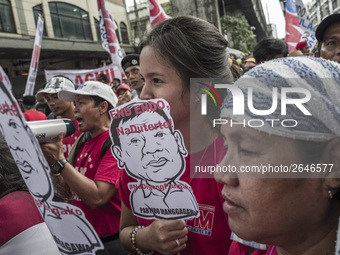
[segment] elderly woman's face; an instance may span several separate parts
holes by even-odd
[[[222,192],[224,200],[223,209],[228,214],[230,227],[238,236],[246,240],[279,245],[285,242],[302,242],[308,232],[313,231],[313,229],[326,227],[324,223],[330,203],[322,179],[308,179],[294,178],[294,173],[290,174],[291,178],[282,179],[278,178],[261,178],[261,174],[250,175],[237,173],[232,175],[227,174],[215,175],[216,180],[224,185]],[[290,166],[290,164],[303,163],[301,154],[293,140],[266,134],[250,128],[239,125],[232,126],[222,125],[221,131],[225,138],[225,145],[228,149],[227,154],[220,164],[222,166],[235,165],[237,172],[246,166],[259,166],[263,165],[280,166]]]

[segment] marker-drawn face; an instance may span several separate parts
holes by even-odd
[[[39,157],[39,153],[42,155],[38,142],[33,138],[34,136],[26,123],[23,122],[22,115],[18,113],[18,108],[14,106],[15,102],[4,93],[0,90],[1,95],[0,100],[1,111],[0,112],[0,127],[6,141],[20,171],[31,193],[39,199],[45,199],[51,195],[52,187],[48,174],[46,162],[43,162],[44,159]],[[33,140],[34,146],[32,143]]]
[[[123,127],[124,129],[128,128],[137,127],[142,128],[143,132],[138,132],[126,134],[126,132],[119,135],[121,147],[115,145],[113,150],[119,161],[119,165],[124,165],[129,174],[134,177],[140,179],[157,182],[165,182],[179,178],[184,169],[184,155],[186,155],[186,151],[183,142],[182,137],[178,131],[171,132],[168,126],[166,129],[163,125],[156,129],[151,130],[155,125],[157,123],[163,123],[167,120],[157,113],[146,112],[120,125],[119,128]]]

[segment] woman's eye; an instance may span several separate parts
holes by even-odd
[[[153,80],[154,83],[162,83],[162,80],[155,78]]]
[[[254,153],[252,152],[247,150],[241,149],[240,152],[243,156],[248,156]]]

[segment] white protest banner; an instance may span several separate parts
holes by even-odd
[[[11,153],[25,182],[27,187],[35,202],[54,239],[61,254],[69,255],[74,254],[95,254],[96,251],[103,248],[101,241],[92,226],[86,219],[82,210],[70,204],[61,202],[56,202],[52,200],[54,196],[54,189],[50,175],[50,168],[42,152],[39,144],[36,138],[27,124],[18,104],[8,87],[0,81],[0,129],[9,147]]]
[[[0,67],[0,81],[4,83],[11,91],[12,87],[12,86],[10,81],[7,75],[1,66]]]
[[[104,0],[97,0],[98,9],[99,15],[99,24],[101,36],[101,41],[104,49],[109,53],[111,57],[112,63],[118,67],[122,74],[124,74],[124,72],[121,66],[121,62],[124,56],[123,53],[122,49],[120,47],[118,39],[115,31],[116,31],[117,27],[115,23],[110,14],[106,8]]]
[[[167,101],[163,99],[156,99],[152,100],[143,100],[122,105],[110,111],[111,122],[110,129],[110,136],[113,142],[112,152],[117,161],[120,168],[125,170],[130,177],[134,178],[138,181],[127,183],[127,188],[130,192],[130,202],[132,211],[134,215],[147,219],[190,219],[199,217],[200,213],[198,205],[191,186],[187,183],[179,179],[184,173],[186,166],[185,158],[188,154],[184,144],[183,136],[178,130],[174,130],[174,122],[170,115],[170,107]]]
[[[34,46],[30,65],[29,73],[25,89],[24,95],[33,95],[34,93],[34,88],[37,74],[38,70],[39,60],[41,47],[42,43],[43,27],[44,22],[41,16],[39,15],[37,24],[37,28],[35,38]]]
[[[295,0],[296,8],[299,21],[300,27],[303,31],[303,33],[300,39],[300,41],[307,41],[310,50],[312,50],[314,47],[317,41],[315,35],[315,30],[312,23],[309,18],[307,11],[302,1],[303,0]]]
[[[114,78],[118,78],[121,79],[121,74],[120,69],[115,65],[111,64],[104,67],[96,69],[73,70],[45,70],[45,76],[47,81],[49,80],[56,75],[63,75],[67,77],[72,80],[75,84],[80,85],[87,81],[95,81],[101,72],[102,73],[106,74],[110,81],[112,82]]]

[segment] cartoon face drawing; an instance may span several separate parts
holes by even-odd
[[[1,117],[0,128],[19,169],[21,172],[23,177],[33,196],[42,200],[47,200],[47,198],[52,196],[53,192],[51,181],[48,175],[48,166],[44,158],[40,157],[41,151],[39,155],[40,147],[37,141],[32,138],[34,136],[24,120],[23,121],[23,116],[19,109],[17,102],[15,101],[4,87],[2,83],[0,83],[0,89],[4,92],[0,99],[0,113]],[[40,169],[46,170],[44,172]],[[32,134],[30,136],[26,134]]]
[[[114,146],[113,151],[117,157],[120,164],[125,166],[130,175],[138,179],[142,179],[147,181],[160,182],[167,182],[176,179],[183,173],[185,165],[184,158],[187,152],[184,146],[181,134],[177,131],[172,131],[169,126],[163,125],[166,121],[163,116],[155,112],[145,112],[119,125],[118,128],[136,128],[140,127],[141,132],[124,133],[119,135],[120,142],[120,146]]]

